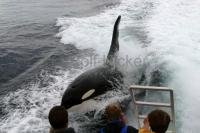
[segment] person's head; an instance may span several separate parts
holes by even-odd
[[[123,114],[119,104],[117,103],[111,103],[113,104],[109,104],[105,109],[105,113],[106,117],[108,120],[109,121],[119,120],[121,118],[122,114]]]
[[[165,133],[167,131],[170,121],[170,116],[165,111],[159,110],[156,110],[152,111],[152,112],[148,114],[148,118],[149,124],[151,128],[152,131],[156,133]]]
[[[68,121],[68,113],[66,109],[64,108],[66,107],[60,106],[54,106],[50,111],[48,117],[50,123],[53,129],[58,129],[67,127]]]

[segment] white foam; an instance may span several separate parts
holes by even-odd
[[[120,45],[120,56],[126,57],[124,56],[128,55],[129,57],[133,57],[140,56],[137,54],[141,54],[141,48],[139,43],[138,40],[131,36],[125,32],[124,33],[124,29],[128,29],[128,26],[134,25],[135,26],[134,22],[132,19],[132,14],[130,14],[130,12],[134,14],[135,9],[135,5],[133,4],[134,0],[123,0],[120,5],[114,8],[105,11],[98,15],[89,17],[75,18],[64,17],[57,20],[57,26],[61,26],[60,31],[56,36],[61,37],[61,42],[65,44],[73,44],[79,49],[84,49],[91,48],[95,50],[98,55],[102,56],[107,55],[111,42],[114,23],[117,18],[118,15],[122,15],[122,19],[119,27],[120,35],[119,39]],[[139,23],[136,24],[139,25]]]
[[[8,94],[1,99],[2,104],[7,105],[4,109],[8,113],[7,117],[0,122],[0,128],[1,126],[0,132],[9,132],[14,133],[18,132],[22,133],[31,132],[48,132],[50,125],[49,126],[47,117],[50,109],[55,105],[60,105],[60,101],[63,93],[65,89],[70,81],[70,78],[68,72],[62,72],[63,74],[59,76],[53,76],[54,82],[50,82],[49,86],[43,87],[39,87],[39,83],[33,84],[16,91]]]
[[[151,50],[158,51],[164,61],[168,63],[168,68],[170,69],[172,78],[170,84],[170,86],[174,88],[176,96],[176,107],[177,121],[178,133],[186,133],[188,132],[193,133],[200,129],[200,122],[199,124],[200,116],[198,110],[200,110],[200,106],[198,105],[200,100],[200,89],[199,91],[200,84],[199,80],[200,70],[200,54],[199,50],[200,46],[200,20],[199,16],[200,12],[199,5],[200,7],[200,2],[195,0],[191,1],[183,0],[176,0],[172,1],[164,0],[157,0],[158,5],[152,18],[148,21],[148,27],[149,35],[152,39],[153,37]]]

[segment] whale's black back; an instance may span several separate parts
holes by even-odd
[[[109,53],[108,52],[106,63],[101,66],[87,71],[78,76],[68,87],[63,95],[61,105],[66,106],[64,107],[69,108],[75,105],[79,104],[88,99],[96,96],[102,94],[108,90],[115,88],[120,84],[122,84],[123,79],[122,81],[123,76],[120,71],[116,68],[115,62],[114,62],[117,56],[119,49],[119,43],[118,41],[119,33],[118,29],[120,20],[121,20],[121,16],[118,16],[118,17],[115,23],[113,31],[113,35]],[[89,95],[89,97],[88,94],[91,90],[93,94]],[[88,97],[87,98],[83,98],[86,94],[88,96]]]

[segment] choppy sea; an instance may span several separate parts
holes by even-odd
[[[124,60],[120,62],[128,84],[137,84],[141,77],[141,73],[145,74],[146,78],[145,85],[151,84],[152,72],[158,71],[160,80],[164,85],[174,89],[175,97],[175,108],[177,128],[177,133],[196,133],[200,128],[199,122],[200,118],[199,109],[200,111],[200,84],[199,80],[200,70],[200,21],[199,17],[200,13],[200,2],[197,0],[188,1],[188,0],[130,0],[76,0],[72,1],[68,0],[45,0],[41,1],[37,0],[1,0],[0,3],[0,133],[8,133],[48,132],[50,126],[48,122],[48,113],[51,107],[59,104],[64,91],[72,80],[81,73],[102,63],[110,47],[113,24],[118,15],[122,16],[120,27],[120,35],[119,39],[120,47],[119,57]],[[88,116],[72,110],[70,118],[70,126],[74,127],[76,131],[81,132],[86,127],[85,123],[92,123]],[[108,92],[107,95],[115,99],[123,97],[123,95],[116,92]],[[101,107],[105,105],[105,100],[94,106],[86,107],[87,109],[94,108],[101,110]],[[131,125],[135,126],[133,122]]]

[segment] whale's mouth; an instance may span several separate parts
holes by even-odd
[[[91,96],[95,91],[95,89],[92,89],[90,90],[85,93],[84,94],[81,99],[84,100]]]

